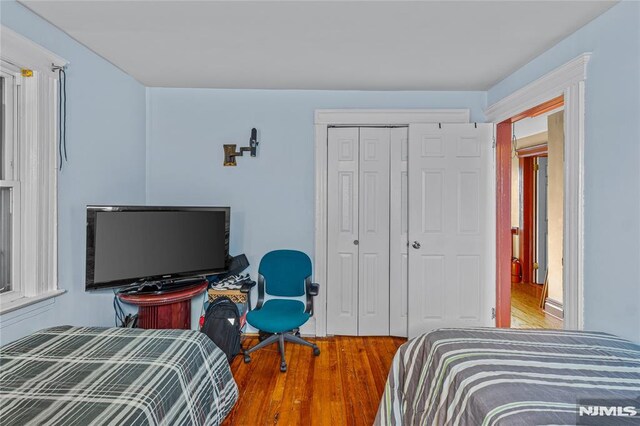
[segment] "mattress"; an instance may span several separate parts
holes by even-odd
[[[102,328],[61,326],[42,330],[0,348],[0,418],[3,425],[47,424],[52,425],[122,424],[131,425],[219,425],[236,402],[238,391],[224,353],[204,334],[189,330],[148,330],[121,328]]]
[[[625,412],[616,411],[614,416],[596,410],[597,407],[636,407],[640,411],[640,346],[610,334],[572,331],[495,329],[440,329],[413,339],[400,347],[394,358],[375,422],[380,425],[520,425],[561,424],[621,424],[627,420],[639,424],[640,419],[624,417]]]

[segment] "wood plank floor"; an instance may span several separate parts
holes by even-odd
[[[397,349],[407,339],[391,337],[337,337],[310,339],[319,346],[321,353],[318,357],[313,356],[311,348],[287,343],[285,349],[288,370],[285,374],[279,371],[280,359],[276,344],[253,353],[251,363],[245,365],[241,354],[233,360],[231,368],[239,389],[239,400],[223,425],[329,425],[333,426],[352,425],[371,425],[375,417],[392,359]],[[254,336],[243,340],[243,347],[248,348],[259,342]]]
[[[523,284],[512,284],[511,299],[511,328],[539,328],[562,329],[563,325],[562,320],[556,318],[546,313],[539,306],[539,298],[526,289]]]

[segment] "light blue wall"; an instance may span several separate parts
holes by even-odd
[[[70,61],[68,76],[68,142],[70,162],[59,176],[59,278],[66,295],[0,317],[0,338],[4,343],[46,326],[64,323],[106,325],[113,324],[112,296],[108,293],[84,293],[84,208],[86,204],[212,204],[233,206],[231,253],[246,252],[255,268],[262,254],[276,247],[293,247],[313,254],[313,163],[313,110],[320,108],[471,108],[473,121],[483,121],[483,107],[503,97],[585,51],[593,52],[587,84],[585,230],[585,311],[587,328],[605,330],[640,341],[640,200],[640,80],[640,3],[626,2],[616,6],[486,92],[344,92],[177,89],[147,89],[146,104],[144,87],[14,1],[1,1],[0,22]],[[222,168],[222,143],[246,144],[251,127],[258,127],[261,146],[257,158],[239,158],[237,168]],[[192,315],[198,315],[199,300]]]
[[[640,86],[640,2],[622,2],[564,40],[489,90],[487,103],[491,104],[584,52],[593,52],[588,68],[586,87],[585,152],[585,326],[589,329],[608,331],[640,342]]]
[[[0,340],[5,343],[47,326],[63,324],[86,325],[113,325],[112,293],[84,293],[85,231],[85,205],[95,203],[145,204],[145,123],[146,117],[145,88],[135,80],[72,39],[16,2],[2,0],[0,4],[0,23],[52,51],[70,62],[67,74],[68,113],[67,118],[67,141],[69,161],[59,175],[58,208],[59,224],[59,287],[68,291],[57,298],[4,315],[0,317]]]
[[[147,200],[149,204],[230,205],[232,210],[231,225],[231,254],[246,253],[254,272],[262,255],[276,248],[293,248],[314,255],[314,110],[324,108],[470,108],[472,121],[484,122],[485,92],[381,92],[178,89],[148,88]],[[235,143],[241,146],[247,145],[252,126],[257,128],[260,142],[258,157],[238,157],[238,167],[223,167],[223,143]]]
[[[232,254],[245,253],[252,264],[248,271],[255,275],[260,258],[268,251],[280,248],[300,249],[313,257],[314,243],[314,110],[324,108],[470,108],[472,121],[484,122],[485,92],[384,92],[175,89],[149,88],[148,92],[147,202],[152,205],[180,204],[187,205],[230,205],[232,210],[230,250]],[[237,158],[238,167],[223,167],[223,144],[232,142],[246,147],[252,126],[257,128],[260,143],[258,156]],[[192,319],[196,320],[202,302],[197,298],[192,305]]]

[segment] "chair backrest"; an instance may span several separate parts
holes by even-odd
[[[312,267],[310,258],[303,252],[292,250],[276,250],[268,253],[262,258],[259,267],[259,274],[264,277],[267,294],[275,296],[290,297],[303,296],[305,293],[305,280],[312,275]]]

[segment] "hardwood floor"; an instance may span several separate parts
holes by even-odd
[[[288,371],[280,374],[280,358],[276,344],[253,353],[251,363],[245,365],[241,354],[232,361],[231,368],[239,389],[239,400],[222,426],[295,425],[372,425],[393,357],[398,348],[407,339],[390,337],[337,337],[310,339],[319,346],[321,353],[319,357],[313,356],[311,348],[287,343],[285,348]],[[539,298],[523,287],[512,286],[512,328],[562,328],[562,321],[547,314],[538,307]],[[248,337],[243,340],[243,347],[251,347],[258,342],[257,337]]]
[[[276,344],[253,353],[249,364],[244,364],[241,354],[233,360],[231,368],[239,389],[239,400],[223,425],[329,425],[333,426],[352,425],[371,425],[375,417],[392,359],[397,349],[407,339],[390,337],[337,337],[309,339],[317,344],[322,353],[317,357],[313,356],[311,348],[287,343],[285,348],[288,371],[282,374],[279,369],[280,359]],[[251,336],[243,341],[243,347],[251,347],[259,341]]]
[[[512,284],[511,299],[511,328],[539,328],[562,329],[563,325],[561,320],[554,317],[544,312],[539,306],[539,296],[525,287],[527,284]]]

